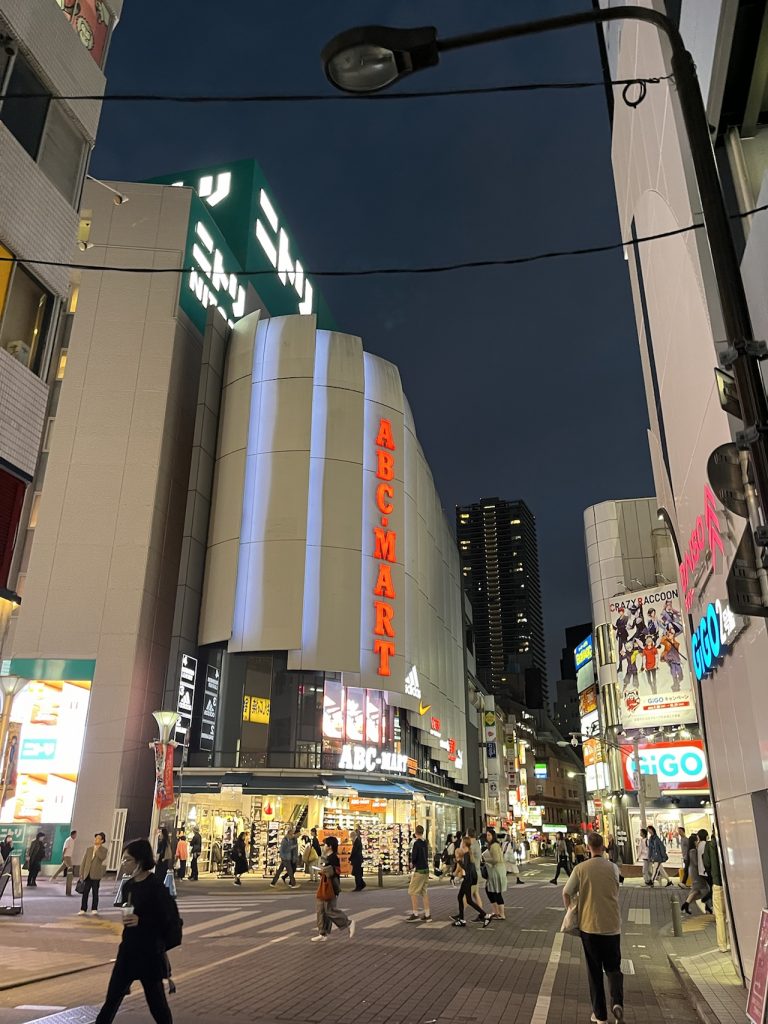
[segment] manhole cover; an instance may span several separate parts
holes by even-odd
[[[27,1024],[60,1024],[93,1024],[100,1008],[99,1006],[81,1006],[68,1009],[27,1022]]]

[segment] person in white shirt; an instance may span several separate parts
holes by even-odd
[[[646,885],[653,886],[649,857],[648,836],[647,829],[641,827],[638,842],[638,860],[641,862],[643,871],[643,878]]]
[[[69,869],[72,870],[75,843],[77,834],[77,830],[73,830],[63,844],[62,855],[62,861],[52,877],[52,880],[56,879],[61,872],[66,880]]]

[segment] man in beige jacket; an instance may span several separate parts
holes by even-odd
[[[85,915],[88,910],[88,895],[92,892],[92,905],[91,914],[95,916],[98,912],[100,882],[106,872],[107,849],[105,834],[101,832],[94,835],[94,843],[86,849],[80,868],[80,880],[83,884],[81,906],[79,915]]]
[[[563,900],[566,908],[570,908],[571,900],[578,895],[578,923],[588,969],[590,993],[593,1007],[592,1022],[596,1024],[607,1024],[608,1017],[603,972],[608,976],[612,1011],[616,1021],[624,1021],[623,976],[621,970],[621,917],[618,898],[620,881],[618,867],[605,857],[603,838],[599,833],[590,833],[588,839],[590,859],[576,865],[563,890]]]

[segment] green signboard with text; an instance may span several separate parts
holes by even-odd
[[[327,307],[296,251],[284,218],[256,160],[244,160],[218,166],[181,172],[152,179],[155,183],[186,186],[195,189],[197,196],[192,203],[185,265],[195,268],[182,285],[181,305],[200,329],[204,328],[207,307],[214,304],[230,322],[241,316],[245,307],[245,287],[249,280],[272,316],[314,312],[320,329],[334,329],[335,325]]]

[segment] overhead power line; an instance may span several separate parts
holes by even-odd
[[[612,243],[549,251],[507,258],[470,260],[451,263],[420,266],[380,267],[353,269],[305,269],[303,274],[315,278],[348,278],[378,276],[438,274],[473,269],[514,266],[561,258],[607,253],[635,245],[682,235],[704,227],[703,223],[695,223],[676,229]],[[27,266],[42,266],[75,270],[143,274],[181,274],[199,271],[199,267],[166,268],[101,265],[91,266],[81,263],[36,259],[18,256],[0,257],[0,263],[16,263]],[[262,269],[231,270],[239,277],[255,277],[275,274],[274,268]],[[768,203],[734,215],[731,219],[742,219],[768,210]]]
[[[436,90],[388,92],[369,94],[344,94],[339,92],[323,94],[247,94],[215,95],[207,94],[193,95],[154,93],[125,93],[50,95],[45,93],[21,92],[12,94],[12,99],[45,99],[69,101],[128,102],[132,103],[153,102],[163,102],[183,104],[210,104],[225,103],[230,104],[312,102],[340,102],[371,101],[378,102],[461,96],[488,95],[532,91],[563,90],[582,90],[596,88],[605,88],[606,84],[628,88],[636,85],[643,93],[649,85],[672,79],[673,74],[663,76],[614,80],[524,83]]]

